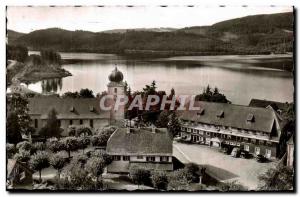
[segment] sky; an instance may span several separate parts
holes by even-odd
[[[56,27],[68,30],[84,30],[96,32],[114,29],[152,28],[166,27],[175,28],[180,28],[192,26],[198,26],[211,25],[218,22],[226,20],[250,15],[278,13],[285,12],[292,12],[293,8],[289,6],[278,6],[274,7],[268,6],[257,6],[247,7],[237,6],[233,7],[205,6],[186,7],[182,6],[171,6],[167,7],[153,6],[137,6],[133,7],[119,6],[107,6],[103,7],[91,6],[76,7],[66,6],[56,7],[36,6],[32,7],[10,6],[7,9],[7,28],[16,31],[26,33],[36,30]]]

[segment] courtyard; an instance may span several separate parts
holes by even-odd
[[[212,148],[208,146],[203,145],[191,144],[186,144],[175,142],[173,144],[173,155],[183,163],[188,163],[192,162],[200,165],[206,168],[206,173],[219,181],[226,182],[232,181],[236,181],[247,187],[248,189],[253,190],[257,188],[259,184],[259,180],[258,179],[259,175],[265,173],[269,169],[276,166],[277,161],[273,161],[265,163],[259,163],[254,159],[233,158],[229,155],[219,152],[219,149]]]

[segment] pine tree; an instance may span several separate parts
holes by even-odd
[[[177,135],[180,130],[180,124],[179,120],[176,115],[174,111],[171,115],[171,116],[170,120],[168,124],[168,129],[170,133],[172,136],[173,138],[176,134]]]

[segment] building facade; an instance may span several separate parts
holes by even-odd
[[[152,170],[173,171],[172,154],[172,140],[167,130],[166,129],[148,128],[119,128],[111,136],[108,141],[106,150],[107,154],[111,155],[113,159],[112,163],[108,165],[107,172],[112,173],[129,173],[131,168],[142,168]]]
[[[89,127],[93,130],[103,127],[112,123],[113,122],[124,119],[124,107],[121,106],[117,111],[113,109],[109,111],[103,110],[100,107],[100,98],[62,98],[55,95],[49,96],[42,96],[37,95],[37,96],[28,99],[30,104],[28,106],[29,110],[29,114],[32,120],[31,126],[37,131],[46,125],[48,117],[49,112],[53,109],[56,111],[60,126],[63,130],[62,135],[67,137],[69,127],[71,126],[84,125]],[[125,92],[125,86],[123,80],[123,74],[116,67],[108,77],[110,81],[108,85],[107,94],[109,95],[113,95],[114,99],[117,95],[123,95]],[[106,103],[109,105],[114,106],[115,100],[113,99]]]
[[[246,106],[218,103],[204,102],[200,101],[195,103],[195,106],[200,107],[200,110],[192,111],[186,111],[178,112],[179,118],[181,121],[181,126],[180,137],[185,140],[194,143],[205,144],[214,147],[237,147],[254,155],[263,155],[268,158],[277,158],[277,151],[279,140],[281,133],[281,119],[277,113],[271,107],[265,108],[250,107]]]

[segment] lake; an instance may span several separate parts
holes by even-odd
[[[68,91],[79,91],[83,88],[87,88],[92,89],[95,94],[107,90],[108,76],[116,65],[124,73],[124,78],[127,82],[133,91],[142,89],[145,85],[151,83],[154,79],[159,90],[165,90],[168,94],[171,88],[175,89],[176,95],[192,95],[201,93],[208,84],[212,87],[218,87],[219,91],[227,96],[232,103],[237,104],[248,105],[252,98],[272,100],[282,102],[292,102],[294,89],[292,72],[284,70],[287,66],[291,68],[293,63],[291,55],[237,56],[191,56],[164,58],[135,59],[117,55],[107,54],[85,53],[61,53],[62,58],[65,62],[62,67],[71,72],[73,76],[68,77],[61,79],[54,79],[41,81],[27,86],[32,90],[45,93],[50,92],[55,92],[61,94]],[[37,52],[30,52],[31,54]]]

